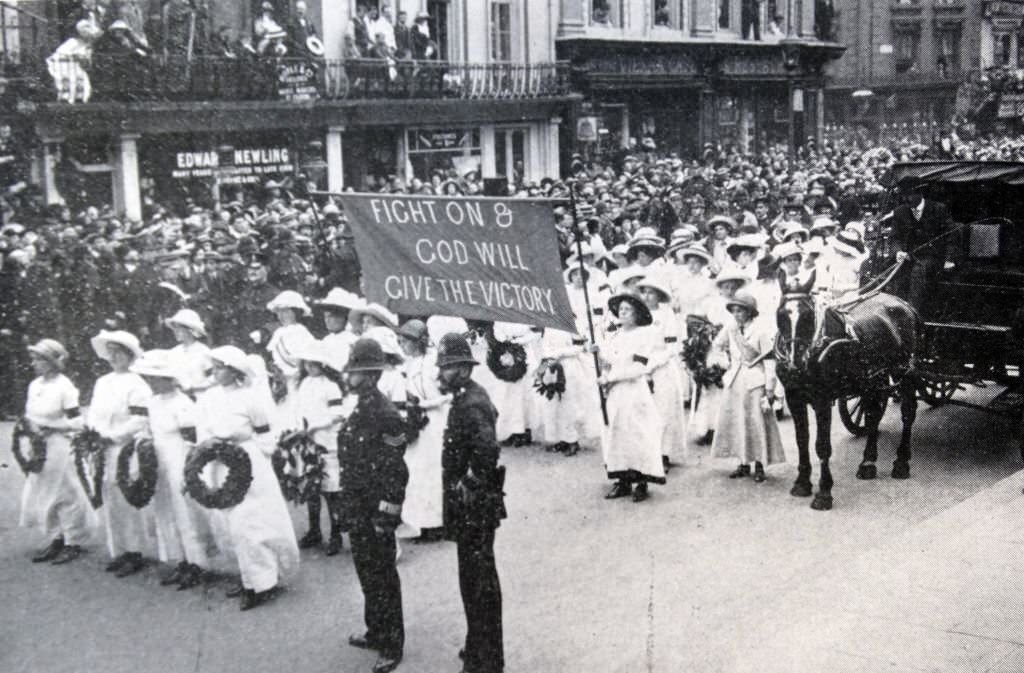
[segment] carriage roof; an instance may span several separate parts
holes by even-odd
[[[983,183],[1013,187],[1024,187],[1024,162],[998,161],[925,161],[919,162],[896,163],[883,177],[881,183],[888,188],[905,187],[912,185],[926,185],[930,187],[955,186]]]

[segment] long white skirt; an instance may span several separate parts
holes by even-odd
[[[540,402],[539,406],[544,430],[544,441],[551,443],[565,442],[570,443],[578,442],[580,438],[581,415],[584,411],[585,401],[585,391],[582,386],[585,376],[579,357],[571,357],[560,360],[565,376],[565,390],[560,397],[556,396],[551,399],[540,395],[536,395]]]
[[[186,444],[182,440],[154,441],[158,459],[158,479],[153,501],[160,561],[169,563],[184,560],[206,569],[211,568],[207,550],[214,544],[208,516],[201,506],[183,493]]]
[[[443,526],[443,491],[441,458],[443,447],[443,435],[448,413],[448,403],[426,411],[428,422],[415,441],[409,444],[404,456],[409,473],[402,513],[403,522],[416,529],[435,528]]]
[[[140,553],[146,556],[154,556],[158,554],[152,502],[142,509],[135,508],[126,501],[117,483],[116,475],[118,457],[125,444],[118,444],[106,448],[102,495],[103,499],[100,515],[106,534],[108,551],[112,559],[129,552]]]
[[[605,468],[610,479],[624,479],[630,481],[647,481],[664,484],[665,478],[661,452],[662,420],[645,378],[638,378],[616,384],[611,387],[608,397],[609,424],[602,435],[602,443]]]
[[[674,457],[685,448],[685,422],[683,402],[684,397],[679,372],[681,368],[674,359],[653,371],[651,376],[654,387],[654,399],[662,419],[661,454],[667,457]]]
[[[238,505],[225,511],[233,550],[237,558],[243,586],[257,592],[269,590],[298,568],[299,554],[296,537],[288,509],[269,459],[259,448],[246,442],[243,446],[249,456],[252,464],[253,481],[243,501]]]
[[[38,529],[46,539],[51,540],[62,535],[66,545],[83,545],[90,541],[89,518],[90,508],[75,473],[69,437],[65,434],[50,434],[46,441],[47,458],[41,471],[27,476],[22,492],[19,525]]]

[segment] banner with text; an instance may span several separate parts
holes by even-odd
[[[518,199],[362,194],[345,194],[338,197],[347,214],[362,268],[368,301],[381,303],[395,312],[414,315],[449,315],[473,319],[513,322],[575,331],[575,324],[564,285],[550,203]]]

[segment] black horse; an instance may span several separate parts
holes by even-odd
[[[892,478],[905,479],[910,477],[911,431],[916,415],[917,378],[913,369],[913,360],[921,321],[916,311],[903,300],[885,293],[876,293],[817,311],[808,287],[799,292],[785,294],[777,314],[778,333],[775,348],[778,376],[785,389],[787,403],[793,417],[799,454],[798,476],[791,491],[792,496],[807,497],[812,495],[808,405],[814,410],[817,427],[815,449],[821,465],[818,492],[810,506],[816,510],[831,510],[833,480],[829,464],[832,453],[830,437],[832,406],[837,398],[859,396],[865,413],[867,441],[857,475],[858,479],[873,479],[878,475],[876,466],[879,426],[888,396],[896,389],[900,398],[903,429],[892,471]]]

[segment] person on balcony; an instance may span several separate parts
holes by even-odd
[[[398,11],[397,18],[394,28],[396,44],[396,50],[400,58],[410,58],[413,52],[412,37],[412,32],[408,24],[408,13],[405,11]]]
[[[111,24],[104,35],[97,39],[94,49],[96,67],[93,73],[95,91],[100,98],[128,100],[138,94],[144,81],[143,69],[149,53],[137,40],[127,23],[119,19]]]
[[[765,33],[765,37],[769,40],[782,40],[785,36],[784,17],[781,12],[777,12],[767,26]]]
[[[308,15],[307,4],[305,0],[296,0],[294,7],[294,14],[286,25],[288,54],[295,55],[323,57],[323,50],[316,26]],[[310,48],[311,38],[315,39],[312,43],[315,47]],[[319,46],[319,55],[314,49]]]
[[[109,15],[114,20],[112,24],[122,20],[127,26],[132,38],[148,51],[150,47],[145,28],[144,14],[139,0],[112,0],[109,9]]]
[[[351,58],[358,58],[362,57],[367,53],[371,46],[372,42],[367,24],[367,7],[363,4],[358,4],[356,8],[356,15],[352,21],[352,33],[353,41],[359,55]]]
[[[429,25],[430,15],[426,12],[419,12],[416,17],[411,33],[411,39],[413,58],[416,60],[424,60],[433,59],[438,57],[438,48],[436,43],[431,38]]]
[[[255,20],[253,30],[254,38],[256,42],[256,49],[259,54],[265,56],[275,56],[282,57],[287,54],[288,50],[286,42],[288,34],[285,30],[277,21],[274,16],[274,5],[269,2],[263,2],[261,6],[261,16]]]
[[[743,39],[752,39],[759,42],[761,38],[760,29],[760,0],[742,0],[741,11],[742,35]]]
[[[59,101],[70,103],[81,102],[88,102],[92,94],[92,87],[87,71],[90,66],[93,50],[93,44],[102,34],[97,24],[82,18],[76,25],[76,35],[63,42],[47,59],[47,68],[54,81]]]
[[[383,34],[388,47],[393,50],[396,45],[394,28],[391,23],[386,12],[389,12],[388,5],[384,4],[385,12],[381,12],[375,7],[370,8],[364,20],[366,25],[368,35],[376,42],[378,34]]]

